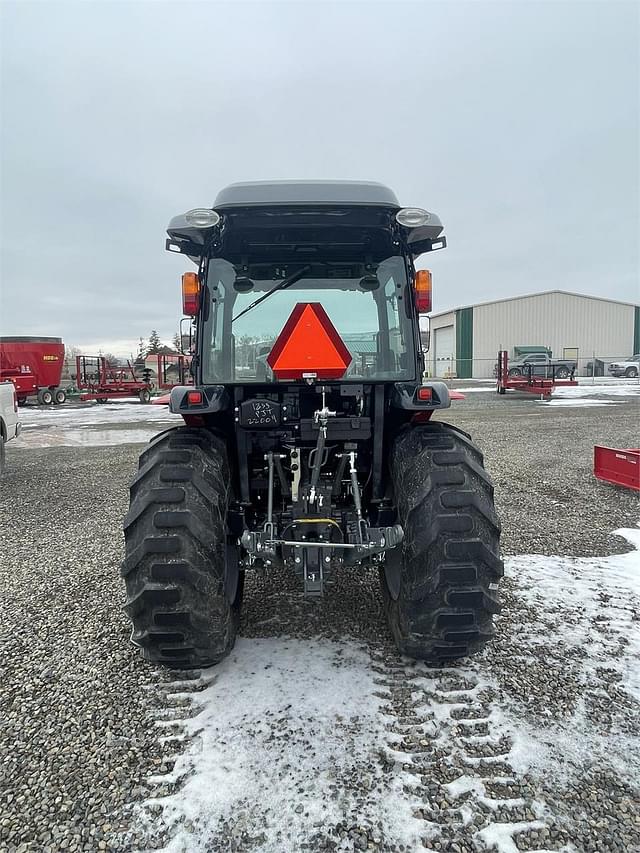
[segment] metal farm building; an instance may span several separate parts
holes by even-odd
[[[498,349],[506,349],[511,357],[517,347],[548,347],[555,358],[577,359],[579,376],[589,372],[595,355],[597,371],[606,373],[606,363],[626,358],[640,351],[640,306],[632,304],[557,290],[472,305],[433,315],[430,319],[430,348],[426,358],[430,376],[468,378],[493,378]]]

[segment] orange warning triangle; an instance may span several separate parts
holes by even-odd
[[[352,356],[320,303],[297,303],[267,358],[267,362],[277,379],[303,379],[307,374],[320,379],[337,379],[342,377],[352,360]]]

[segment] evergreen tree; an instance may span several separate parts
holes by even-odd
[[[146,356],[147,352],[143,337],[140,336],[138,344],[138,348],[136,356],[136,361],[144,361]]]
[[[182,348],[181,336],[177,331],[172,338],[172,344],[175,350],[180,352]]]
[[[152,330],[149,337],[147,351],[147,355],[159,353],[162,347],[162,343],[158,333],[156,330]]]

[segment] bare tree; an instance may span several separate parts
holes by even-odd
[[[62,375],[62,379],[68,380],[75,376],[76,370],[76,356],[81,354],[81,350],[78,346],[72,345],[65,345],[65,352]]]

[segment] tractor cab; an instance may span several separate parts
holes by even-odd
[[[352,356],[346,365],[337,364],[328,378],[350,382],[363,381],[416,380],[422,375],[423,363],[416,315],[431,310],[430,277],[427,271],[415,272],[414,260],[419,254],[446,246],[439,217],[419,209],[402,209],[393,193],[382,185],[359,183],[294,183],[236,184],[219,193],[213,209],[195,210],[171,220],[167,248],[188,254],[198,265],[198,273],[185,273],[183,310],[199,320],[198,348],[201,376],[204,383],[261,383],[301,377],[274,373],[261,357],[274,342],[298,306],[318,303]],[[326,374],[321,352],[324,336],[315,337],[310,327],[304,374]]]

